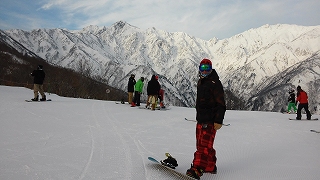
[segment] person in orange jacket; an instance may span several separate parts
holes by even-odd
[[[302,91],[301,86],[297,86],[297,95],[296,102],[299,102],[297,113],[297,117],[296,118],[297,120],[301,120],[301,110],[304,109],[305,109],[308,121],[309,120],[311,119],[311,114],[309,110],[308,109],[308,97],[307,93],[303,90]]]

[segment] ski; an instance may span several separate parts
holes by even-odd
[[[189,119],[185,118],[186,121],[190,121],[197,122],[197,121],[193,119]],[[230,126],[230,123],[226,124],[221,124],[224,126]]]
[[[309,120],[308,119],[304,119],[298,120],[294,118],[289,118],[289,120],[293,120],[302,121],[300,120],[307,121],[318,120],[318,118],[313,118]]]
[[[53,101],[50,99],[45,100],[47,101],[36,101],[28,100],[24,100],[27,102],[40,102]]]
[[[309,131],[312,131],[310,132],[320,133],[320,131],[314,130],[313,129]]]
[[[157,165],[159,170],[163,170],[167,172],[167,173],[171,173],[175,176],[181,179],[188,180],[195,180],[195,178],[193,178],[175,170],[174,167],[170,167],[163,162],[162,160],[160,161],[155,158],[149,156],[148,159],[149,160]],[[171,157],[172,159],[172,157],[169,153],[165,153],[166,157]]]

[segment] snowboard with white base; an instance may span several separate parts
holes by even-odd
[[[148,157],[148,161],[149,160],[159,166],[159,170],[162,170],[167,172],[168,173],[172,173],[172,175],[173,175],[179,178],[179,179],[186,180],[194,180],[196,179],[189,176],[187,176],[187,175],[177,171],[174,169],[168,166],[167,166],[163,163],[155,158],[151,157]],[[166,157],[172,157],[169,153],[165,153]]]
[[[172,109],[168,106],[170,105],[166,105],[163,107],[157,106],[155,109],[155,110],[159,110],[164,111]],[[147,109],[151,110],[151,108],[149,105],[148,107],[144,106],[139,106],[139,109]]]
[[[28,100],[24,100],[27,102],[40,102],[53,101],[50,99],[45,100],[47,101],[38,101]]]

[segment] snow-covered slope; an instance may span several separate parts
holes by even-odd
[[[272,25],[265,25],[261,27],[249,30],[229,38],[220,40],[213,38],[207,41],[194,37],[182,32],[168,32],[154,28],[142,30],[125,22],[120,21],[109,27],[88,26],[78,31],[70,31],[63,29],[39,29],[31,31],[26,31],[15,29],[1,32],[52,64],[75,69],[81,71],[89,68],[92,75],[101,77],[105,83],[125,90],[129,76],[133,73],[139,77],[144,76],[149,80],[152,74],[159,74],[161,83],[166,92],[166,100],[177,105],[194,107],[198,65],[203,58],[211,59],[222,80],[225,87],[230,90],[237,96],[247,102],[250,98],[258,96],[253,92],[264,82],[271,77],[279,74],[293,66],[297,67],[307,59],[320,52],[320,26],[302,26],[282,24]],[[306,84],[312,84],[309,77],[299,74],[295,74]],[[283,103],[285,107],[286,96],[282,96]],[[319,86],[313,87],[308,86],[304,89],[319,88]],[[320,109],[320,100],[315,105]],[[264,110],[271,110],[264,107],[258,107]],[[311,81],[319,80],[318,76]],[[296,87],[299,84],[291,84]],[[279,112],[279,108],[274,110]]]
[[[190,167],[195,149],[195,123],[183,120],[186,117],[191,119],[195,118],[195,109],[172,106],[170,110],[164,111],[155,111],[140,109],[108,101],[89,100],[60,97],[54,94],[46,95],[52,102],[25,102],[24,100],[32,97],[33,92],[25,88],[0,86],[0,155],[0,179],[119,179],[132,180],[175,179],[157,168],[147,159],[148,155],[160,159],[165,159],[164,152],[170,152],[178,161],[177,171],[184,173]],[[206,174],[200,179],[231,180],[284,179],[299,179],[318,180],[320,176],[320,150],[320,134],[310,132],[311,129],[320,130],[320,121],[291,121],[287,119],[295,115],[269,112],[227,111],[224,122],[232,125],[222,127],[217,133],[215,143],[217,154],[218,175]],[[320,118],[319,114],[312,117]]]

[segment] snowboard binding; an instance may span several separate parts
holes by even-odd
[[[178,164],[175,158],[172,157],[169,153],[165,153],[165,154],[167,157],[167,159],[163,160],[160,161],[161,164],[165,166],[169,167],[173,169],[178,166]]]

